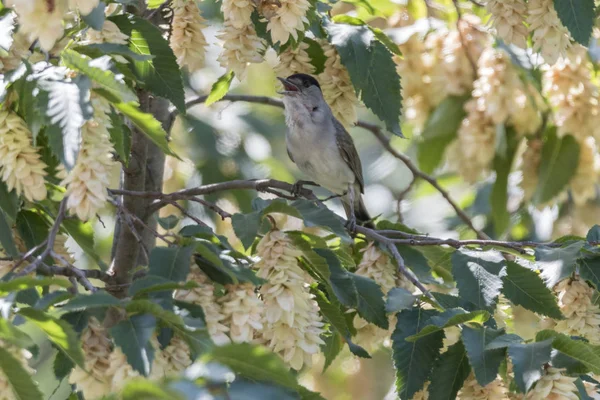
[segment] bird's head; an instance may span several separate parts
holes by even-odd
[[[313,121],[321,120],[329,116],[331,112],[323,96],[320,85],[316,79],[312,76],[307,74],[297,73],[286,78],[278,77],[279,81],[283,84],[284,90],[279,93],[284,96],[283,100],[286,107],[286,111],[302,114],[308,113]]]

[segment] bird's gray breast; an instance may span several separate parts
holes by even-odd
[[[352,171],[340,154],[335,137],[335,127],[331,126],[316,126],[312,121],[300,120],[288,120],[288,132],[286,138],[287,148],[298,168],[313,181],[335,193],[340,194],[346,191],[349,184],[354,183],[355,177]]]

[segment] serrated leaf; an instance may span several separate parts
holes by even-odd
[[[569,31],[573,39],[584,46],[588,46],[591,36],[595,18],[595,9],[594,0],[554,0],[554,7],[562,23]]]
[[[519,344],[523,342],[523,339],[519,336],[515,334],[504,334],[497,337],[485,346],[485,350],[493,350],[498,349],[505,348],[512,344]]]
[[[126,384],[121,393],[122,400],[179,400],[184,398],[180,392],[169,390],[171,389],[160,383],[141,379],[132,379]]]
[[[19,252],[16,246],[13,236],[12,230],[7,217],[3,210],[0,210],[0,244],[5,251],[8,255],[14,258],[19,258]]]
[[[170,215],[166,217],[160,217],[158,218],[158,222],[163,229],[168,230],[173,229],[179,222],[179,218],[174,215]]]
[[[162,307],[157,303],[149,300],[141,299],[136,299],[125,304],[125,310],[131,314],[149,314],[153,316],[162,323],[172,329],[178,330],[179,331],[183,329],[185,325],[182,318],[174,313]]]
[[[537,188],[532,200],[536,204],[543,204],[549,201],[563,190],[576,172],[579,160],[580,147],[575,138],[569,134],[559,139],[554,128],[547,133],[547,138],[543,145],[541,159],[538,176],[538,183]]]
[[[249,282],[255,285],[259,285],[267,281],[257,277],[253,270],[245,266],[240,265],[237,263],[229,262],[227,258],[220,258],[221,250],[215,246],[205,243],[197,242],[195,245],[195,262],[212,281],[224,285],[232,284],[236,285],[242,282]]]
[[[3,318],[0,318],[0,339],[7,342],[19,347],[24,348],[30,347],[34,345],[34,343],[30,336],[16,327],[9,321]]]
[[[152,55],[156,58],[150,60],[133,62],[134,71],[139,80],[142,81],[144,87],[156,95],[164,97],[170,100],[181,113],[185,113],[185,98],[180,68],[177,63],[176,58],[167,41],[163,36],[161,31],[151,23],[141,18],[128,15],[118,15],[110,18],[120,29],[124,33],[130,37],[130,49],[136,53],[144,55]]]
[[[57,351],[53,363],[53,368],[56,379],[60,381],[61,380],[70,374],[75,365],[63,352]]]
[[[354,25],[326,23],[325,28],[329,37],[329,41],[335,46],[341,58],[342,64],[347,68],[356,92],[367,107],[377,115],[386,125],[387,129],[397,135],[402,136],[399,122],[401,103],[400,82],[391,53],[380,41],[375,39],[375,34],[365,25]]]
[[[96,63],[90,57],[80,54],[75,51],[67,49],[61,53],[61,57],[66,66],[82,73],[89,77],[95,84],[117,97],[120,102],[138,102],[138,97],[124,82],[120,81],[114,73],[108,69],[98,67]]]
[[[315,272],[324,282],[328,283],[330,278],[330,271],[328,266],[328,262],[336,262],[332,260],[336,258],[335,254],[327,249],[313,249],[308,241],[304,240],[302,236],[289,233],[288,235],[292,242],[302,253],[304,257],[313,268]]]
[[[10,191],[9,192],[5,182],[0,180],[0,211],[3,211],[10,221],[15,221],[19,208],[19,200],[15,190]]]
[[[20,361],[15,358],[7,349],[0,347],[0,368],[11,388],[13,393],[2,393],[9,398],[14,397],[19,400],[40,400],[45,399],[37,385],[29,374],[22,365]]]
[[[321,346],[321,350],[325,358],[324,364],[322,372],[324,373],[329,367],[331,364],[337,357],[343,348],[344,346],[344,342],[340,334],[335,332],[330,335],[323,338],[325,344]]]
[[[64,311],[72,311],[87,310],[93,308],[100,308],[120,305],[120,301],[118,299],[104,291],[99,291],[86,295],[81,294],[73,298],[66,304],[61,308]]]
[[[139,54],[134,52],[125,45],[112,43],[94,43],[83,46],[74,46],[73,49],[78,52],[89,56],[93,58],[100,55],[121,55],[133,61],[146,61],[155,58],[151,55]]]
[[[358,303],[357,310],[359,315],[365,320],[374,324],[383,329],[389,329],[389,322],[385,310],[385,305],[384,296],[379,285],[373,280],[360,275],[349,273],[353,280],[358,294]]]
[[[119,346],[127,358],[127,362],[132,366],[134,370],[145,376],[149,376],[154,354],[154,350],[150,342],[150,339],[156,327],[156,319],[153,315],[147,314],[142,314],[138,315],[134,315],[110,328],[110,332],[117,346]]]
[[[434,109],[428,118],[421,134],[421,139],[417,145],[417,158],[419,163],[419,167],[426,173],[432,173],[442,160],[447,145],[454,140],[459,127],[465,115],[464,105],[470,96],[448,96]]]
[[[586,236],[586,241],[590,243],[595,242],[600,242],[600,225],[595,224],[588,232]]]
[[[596,290],[600,290],[600,257],[597,256],[581,257],[577,262],[578,267],[578,271],[581,277],[586,280],[590,281],[596,288]]]
[[[307,227],[320,226],[326,228],[346,242],[351,243],[352,241],[340,217],[328,208],[318,206],[314,203],[308,200],[303,199],[299,199],[292,202],[291,206],[297,209]]]
[[[99,255],[95,248],[95,232],[93,226],[90,222],[85,222],[72,219],[67,219],[63,221],[62,226],[68,234],[81,248],[86,254],[88,256],[98,264],[102,270],[106,270],[109,268]]]
[[[534,383],[541,378],[542,374],[543,365],[549,362],[551,357],[552,343],[552,339],[539,342],[526,344],[511,344],[508,348],[508,353],[513,365],[513,369],[516,383],[522,393],[527,393]]]
[[[303,42],[308,44],[306,51],[310,58],[310,63],[314,66],[315,70],[313,72],[314,75],[319,75],[324,71],[325,65],[327,58],[321,45],[316,41],[312,39],[305,37]]]
[[[502,278],[504,285],[502,292],[506,298],[516,305],[519,305],[531,311],[557,319],[562,319],[563,317],[557,304],[556,299],[552,292],[546,287],[538,275],[533,271],[520,266],[510,260],[507,264],[507,274]]]
[[[188,290],[200,286],[196,281],[188,281],[183,283],[171,281],[159,276],[149,275],[145,277],[135,280],[131,285],[127,293],[134,298],[138,298],[151,293],[162,292],[176,290]]]
[[[544,330],[537,333],[536,337],[536,341],[550,341],[553,348],[585,365],[589,370],[596,374],[600,373],[600,354],[591,346],[584,341],[571,339],[569,336],[550,330]]]
[[[233,230],[242,243],[245,249],[247,249],[251,246],[255,239],[259,228],[261,215],[257,212],[254,212],[246,214],[238,213],[233,215],[231,219],[232,221]]]
[[[392,336],[393,359],[396,370],[396,387],[398,396],[403,399],[411,399],[415,393],[421,389],[430,376],[430,373],[442,347],[444,335],[442,331],[438,331],[427,337],[415,342],[406,342],[406,338],[415,334],[423,328],[426,320],[438,313],[433,310],[424,310],[420,308],[416,308],[409,310],[405,310],[398,314],[396,327]]]
[[[110,115],[112,126],[108,130],[110,134],[112,144],[120,160],[122,160],[127,167],[129,161],[131,146],[131,131],[124,123],[117,113],[113,109]]]
[[[22,276],[4,282],[0,282],[0,297],[5,296],[11,293],[38,287],[53,285],[57,285],[63,287],[70,287],[71,285],[67,280],[60,278],[40,278],[33,276]]]
[[[446,352],[441,355],[434,368],[431,375],[431,382],[428,389],[430,398],[438,400],[446,399],[451,400],[456,399],[457,394],[471,370],[465,348],[461,340],[448,348]]]
[[[485,386],[496,379],[501,364],[505,359],[505,350],[501,348],[490,350],[485,347],[497,338],[503,335],[503,331],[489,328],[490,327],[470,327],[466,326],[462,328],[461,338],[467,352],[469,361],[478,382],[481,386]]]
[[[105,12],[106,4],[103,2],[99,2],[98,4],[89,14],[85,15],[81,14],[82,19],[93,29],[98,31],[102,30],[105,20]]]
[[[148,9],[154,9],[158,8],[163,4],[164,4],[166,0],[146,0],[146,4]]]
[[[234,71],[229,71],[224,74],[212,85],[211,90],[205,102],[205,106],[207,107],[220,100],[226,95],[229,90],[232,81],[234,77]]]
[[[187,246],[185,247],[155,247],[151,252],[149,260],[149,274],[159,276],[171,281],[178,282],[185,281],[189,272],[191,258],[194,247],[192,246]]]
[[[561,280],[568,277],[574,272],[577,260],[581,250],[584,245],[584,241],[580,241],[568,245],[564,247],[544,247],[540,246],[535,249],[535,258],[541,271],[541,276],[544,280],[549,288],[553,287]]]
[[[298,389],[298,384],[292,374],[291,374],[281,358],[266,348],[262,346],[244,343],[238,344],[230,344],[213,348],[210,352],[203,357],[203,361],[215,361],[230,368],[234,372],[246,378],[257,381],[274,383],[281,386],[293,389]]]
[[[143,133],[166,154],[179,158],[170,148],[167,139],[167,134],[160,123],[152,114],[146,113],[140,110],[138,105],[134,103],[128,103],[120,102],[118,98],[111,93],[102,89],[94,89],[95,92],[101,95],[111,102],[114,108],[124,115]]]
[[[85,121],[91,117],[93,111],[90,101],[90,94],[91,82],[88,77],[79,75],[72,80],[57,81],[51,80],[42,80],[38,81],[38,86],[44,93],[47,98],[43,108],[51,124],[59,128],[62,135],[62,153],[58,154],[59,158],[69,170],[74,166],[79,150],[81,135],[81,129]]]
[[[439,315],[433,316],[427,321],[427,325],[416,334],[408,337],[405,339],[410,342],[419,340],[436,332],[441,331],[446,328],[466,323],[473,323],[482,324],[489,319],[490,315],[487,311],[481,310],[467,313],[465,310],[459,309],[449,309]]]
[[[351,275],[342,266],[338,257],[328,249],[315,249],[314,252],[326,261],[326,264],[329,268],[329,279],[333,293],[340,303],[349,308],[353,308],[357,307],[359,302],[357,288]],[[317,258],[311,262],[317,262]]]
[[[42,297],[34,304],[34,308],[46,311],[51,307],[57,304],[62,303],[70,299],[75,295],[65,290],[57,290],[47,294]]]
[[[473,303],[480,309],[492,309],[495,305],[498,296],[502,288],[502,278],[505,274],[505,261],[498,252],[492,251],[483,252],[461,249],[452,254],[452,272],[457,284],[461,297]]]
[[[70,324],[63,320],[57,319],[40,310],[29,308],[21,308],[18,313],[43,331],[51,342],[55,344],[68,358],[80,367],[85,368],[84,361],[84,356],[82,350],[81,344],[76,333],[73,329]]]
[[[385,311],[388,313],[395,313],[405,309],[411,308],[416,300],[416,296],[404,288],[397,288],[393,288],[388,292],[385,307]]]

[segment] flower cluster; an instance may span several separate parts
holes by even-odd
[[[202,30],[205,26],[205,21],[201,15],[199,8],[194,0],[173,0],[172,5],[173,13],[172,28],[170,38],[170,46],[177,59],[178,64],[182,67],[186,67],[192,72],[203,67],[205,59],[205,48],[207,45],[205,37]]]
[[[84,122],[81,133],[81,145],[75,165],[72,170],[68,172],[67,177],[63,180],[62,185],[66,186],[69,197],[67,207],[70,213],[75,214],[84,221],[94,218],[97,212],[105,206],[107,201],[107,189],[111,180],[111,176],[115,162],[112,158],[113,147],[110,141],[110,135],[108,130],[112,127],[111,121],[109,116],[110,108],[108,101],[97,95],[93,95],[91,100],[94,111],[93,119]]]
[[[257,36],[254,26],[250,24],[237,29],[231,22],[226,21],[223,29],[217,37],[223,41],[223,50],[218,58],[221,65],[233,71],[240,80],[244,79],[247,67],[249,63],[259,63],[263,61],[261,53],[265,47],[264,41]]]
[[[263,328],[264,306],[262,302],[257,295],[252,284],[246,283],[237,285],[228,285],[227,290],[227,294],[219,299],[222,308],[222,312],[225,317],[224,324],[229,327],[231,340],[236,343],[249,342],[255,341]]]
[[[309,0],[282,0],[276,3],[272,2],[267,4],[271,5],[264,10],[268,12],[262,14],[268,19],[267,30],[271,32],[272,41],[275,43],[279,42],[282,45],[286,44],[291,36],[294,40],[298,40],[298,32],[303,32],[305,24],[309,24],[306,15],[310,5]]]
[[[532,390],[528,392],[526,399],[531,400],[566,400],[568,399],[575,400],[579,399],[578,393],[579,392],[575,384],[577,378],[564,375],[565,369],[560,369],[552,367],[548,367],[541,379],[536,383]]]
[[[357,119],[356,112],[357,97],[347,69],[342,65],[340,56],[334,46],[324,42],[321,42],[326,58],[324,71],[318,76],[323,93],[325,99],[331,108],[334,115],[346,128],[353,126]]]
[[[544,325],[550,327],[557,331],[570,336],[580,336],[585,338],[594,344],[600,344],[600,308],[594,304],[592,300],[594,293],[594,289],[587,284],[583,279],[577,277],[573,279],[568,278],[561,281],[555,286],[554,291],[557,296],[560,309],[565,318],[559,321],[555,321],[548,319],[544,320]]]
[[[123,45],[127,45],[129,37],[121,31],[115,23],[109,20],[105,20],[103,25],[101,31],[97,31],[93,29],[89,29],[86,33],[86,37],[83,43],[89,44],[108,43],[118,44]]]
[[[516,45],[521,48],[526,48],[527,42],[528,31],[525,25],[525,21],[527,16],[527,6],[525,0],[489,0],[486,4],[486,9],[491,13],[490,23],[500,38],[507,43]]]
[[[30,201],[40,201],[46,199],[47,193],[44,178],[46,174],[45,170],[47,166],[40,158],[37,149],[32,146],[32,135],[25,122],[15,113],[0,109],[0,179],[6,183],[9,191],[14,189],[18,195],[22,194]]]
[[[175,294],[175,299],[197,304],[201,306],[205,315],[205,319],[209,333],[212,339],[216,344],[220,345],[229,343],[230,339],[227,335],[229,328],[224,324],[225,316],[222,312],[221,308],[217,302],[214,293],[214,287],[211,283],[207,282],[208,279],[206,275],[196,267],[190,270],[187,279],[189,281],[193,281],[199,284],[199,287],[194,288],[187,290],[178,290]]]
[[[481,386],[477,381],[473,372],[469,376],[465,381],[461,389],[458,393],[457,398],[461,400],[503,400],[507,398],[508,390],[501,379],[499,377],[484,387]]]
[[[325,343],[319,338],[323,331],[323,324],[318,307],[308,289],[307,284],[312,279],[299,267],[297,258],[302,254],[292,244],[290,240],[284,232],[277,230],[273,230],[266,234],[259,243],[257,247],[257,252],[261,259],[255,266],[259,277],[269,281],[259,289],[264,302],[265,310],[264,328],[262,338],[267,346],[280,355],[294,370],[299,370],[305,365],[310,366],[312,362],[312,356],[319,352],[319,346]]]
[[[300,73],[311,74],[315,71],[315,67],[311,63],[311,59],[307,52],[309,45],[303,41],[295,48],[289,47],[279,55],[279,62],[275,68],[275,72],[280,76],[286,77],[295,73]]]
[[[19,66],[22,60],[27,58],[30,54],[29,48],[30,44],[28,40],[24,35],[16,32],[13,36],[13,41],[7,55],[0,55],[0,73],[4,73],[15,69]]]
[[[560,57],[565,55],[566,50],[570,47],[570,35],[568,31],[561,22],[554,7],[554,0],[528,0],[528,14],[527,22],[529,26],[529,30],[533,35],[533,40],[534,50],[539,51],[545,61],[549,64],[554,64]]]

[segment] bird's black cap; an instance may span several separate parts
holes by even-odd
[[[313,76],[306,74],[300,73],[295,74],[291,75],[286,79],[292,82],[301,84],[303,87],[308,88],[311,86],[316,86],[321,90],[320,84],[319,83]]]

